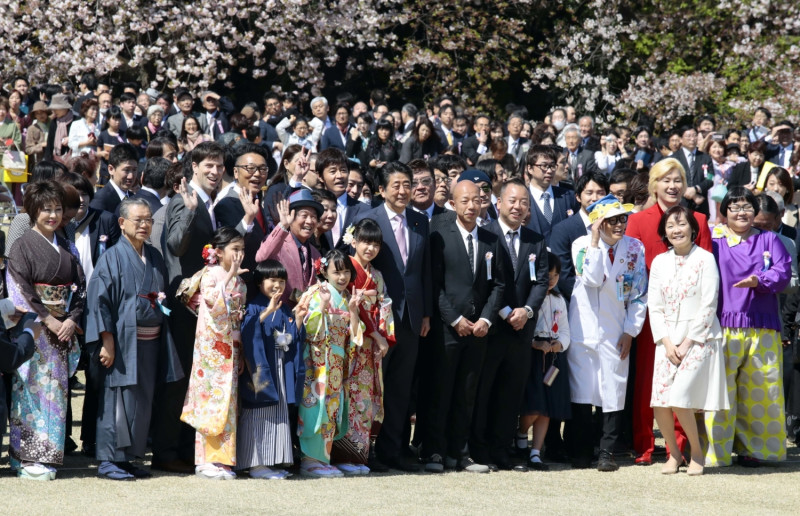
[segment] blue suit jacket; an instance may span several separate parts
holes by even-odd
[[[550,250],[560,259],[561,267],[561,272],[558,284],[558,289],[567,301],[569,302],[575,281],[575,273],[571,255],[572,243],[579,238],[587,234],[587,231],[582,218],[578,212],[567,219],[560,222],[553,227],[551,236],[549,242]]]
[[[383,244],[378,255],[371,263],[383,274],[388,294],[391,299],[396,324],[400,323],[407,311],[412,330],[418,334],[421,330],[422,318],[432,316],[432,286],[428,220],[426,216],[416,212],[410,208],[406,208],[405,215],[409,231],[409,243],[407,265],[404,267],[386,210],[382,205],[364,212],[359,213],[356,220],[367,218],[375,220],[379,225],[383,234]]]
[[[100,210],[104,210],[115,215],[118,205],[122,202],[115,188],[112,185],[108,184],[103,187],[98,189],[93,198],[90,204],[90,207]]]
[[[345,145],[342,141],[341,135],[338,126],[334,125],[324,130],[320,140],[319,150],[321,151],[330,148],[337,148],[343,151],[346,151]],[[349,134],[345,136],[349,139]]]
[[[531,214],[530,220],[526,227],[543,236],[549,244],[552,227],[561,221],[569,217],[568,211],[573,209],[575,203],[574,191],[557,186],[552,186],[554,203],[552,221],[548,223],[529,191],[529,195]]]

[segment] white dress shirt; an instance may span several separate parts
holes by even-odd
[[[127,193],[120,188],[114,181],[113,179],[110,179],[108,183],[112,186],[117,193],[121,201],[127,198]]]
[[[542,194],[546,191],[540,189],[531,182],[529,189],[531,194],[541,213],[544,213],[544,202],[542,198]],[[554,214],[554,198],[553,193],[552,186],[549,186],[546,192],[549,193],[549,202],[551,210]]]
[[[472,265],[472,271],[474,277],[477,268],[478,252],[478,226],[476,224],[472,231],[468,231],[463,227],[458,219],[456,219],[456,225],[462,238],[462,242],[469,256],[468,247],[467,236],[472,235],[473,250],[474,258]],[[459,316],[455,321],[451,323],[451,327],[456,327],[463,318],[463,316]],[[491,328],[491,323],[488,319],[480,318],[479,320],[486,322],[487,326]]]

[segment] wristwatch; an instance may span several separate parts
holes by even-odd
[[[530,307],[526,306],[523,308],[525,308],[527,316],[528,319],[532,319],[534,317],[534,313],[532,309]]]

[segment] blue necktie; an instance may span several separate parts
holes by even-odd
[[[543,214],[549,225],[552,222],[553,212],[549,202],[550,196],[549,192],[544,192],[541,197],[543,202]]]

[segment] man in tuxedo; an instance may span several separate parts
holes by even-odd
[[[577,126],[571,125],[564,129],[565,144],[567,151],[567,155],[569,171],[569,176],[572,180],[572,184],[576,184],[581,175],[590,172],[598,172],[599,170],[594,158],[594,152],[581,148],[581,138],[579,130]]]
[[[345,151],[350,129],[356,126],[350,123],[350,111],[347,105],[343,104],[337,104],[334,109],[334,124],[330,127],[324,130],[320,142],[319,148],[321,151],[333,147]]]
[[[551,250],[561,261],[561,272],[558,284],[558,289],[568,303],[571,298],[573,286],[575,281],[575,273],[572,258],[572,243],[579,238],[591,232],[591,226],[586,208],[607,195],[609,187],[609,180],[602,172],[584,174],[576,183],[575,197],[580,206],[578,212],[555,225],[548,242]]]
[[[481,205],[479,188],[474,182],[465,180],[458,183],[454,189],[452,202],[456,215],[455,222],[439,225],[431,234],[431,259],[436,313],[435,336],[429,339],[425,367],[420,376],[420,390],[428,399],[423,430],[421,455],[424,459],[426,471],[438,473],[443,471],[445,465],[463,471],[484,473],[489,471],[487,466],[475,463],[469,455],[467,444],[471,426],[478,381],[487,345],[487,335],[492,325],[497,322],[498,313],[504,302],[504,271],[499,236],[476,225]]]
[[[475,165],[481,155],[488,151],[489,129],[490,120],[488,116],[480,114],[476,117],[473,126],[474,134],[464,139],[461,150],[461,154],[467,161],[468,165]]]
[[[230,130],[230,125],[227,116],[219,108],[220,100],[220,96],[216,93],[212,91],[205,91],[200,94],[200,99],[205,112],[199,119],[198,122],[203,133],[211,137],[214,142],[218,137]]]
[[[162,207],[161,199],[166,195],[168,188],[165,182],[166,174],[172,163],[167,159],[160,157],[155,157],[147,160],[141,176],[141,187],[137,193],[131,197],[144,200],[151,206],[151,213],[154,213]],[[116,211],[119,212],[119,205]]]
[[[212,238],[217,227],[215,216],[211,209],[224,173],[225,148],[215,142],[203,142],[193,149],[191,155],[192,181],[187,185],[185,178],[181,183],[179,194],[172,198],[167,208],[166,223],[162,237],[162,247],[169,277],[167,296],[173,299],[182,279],[192,276],[205,265],[202,253],[203,248]],[[157,393],[153,434],[153,468],[173,472],[190,473],[194,471],[194,429],[179,420],[188,384],[188,376],[180,381],[162,385]],[[171,316],[173,337],[183,371],[191,371],[196,316],[182,303],[175,303]]]
[[[432,168],[425,160],[419,159],[415,159],[407,164],[412,169],[413,178],[412,182],[411,205],[414,210],[426,216],[429,221],[436,215],[444,212],[445,208],[434,203],[434,192],[436,185]]]
[[[225,196],[216,203],[214,212],[219,227],[234,227],[244,238],[245,252],[241,267],[253,272],[256,265],[256,254],[267,233],[266,220],[261,195],[262,188],[266,183],[268,172],[267,155],[263,147],[253,143],[238,143],[234,148],[235,152],[234,177],[235,181]],[[252,283],[252,272],[241,275],[247,287],[247,296],[248,302],[259,293],[258,286]]]
[[[552,226],[572,215],[573,198],[571,190],[551,185],[554,175],[558,154],[551,146],[536,145],[530,147],[526,159],[526,175],[529,182],[531,216],[527,227],[541,235],[549,242]]]
[[[529,140],[520,136],[524,121],[523,117],[518,114],[512,114],[508,120],[507,126],[508,134],[507,138],[508,148],[508,154],[512,155],[517,162],[520,162],[530,144]]]
[[[681,148],[674,152],[669,156],[678,160],[686,172],[688,186],[685,191],[683,204],[693,210],[709,216],[709,206],[706,198],[708,190],[713,186],[713,180],[708,178],[709,173],[713,178],[714,171],[712,158],[707,154],[697,149],[698,134],[696,130],[690,125],[679,127],[678,134],[681,139]],[[696,202],[702,197],[701,203]]]
[[[316,169],[325,188],[333,193],[337,198],[337,220],[332,229],[323,235],[328,241],[329,249],[347,247],[341,239],[345,231],[355,220],[359,212],[370,209],[364,204],[348,196],[347,187],[349,172],[346,158],[344,152],[336,148],[329,148],[319,153],[317,158]]]
[[[428,335],[433,304],[428,220],[425,215],[416,212],[408,206],[411,195],[412,172],[408,166],[399,162],[389,162],[381,169],[379,190],[384,200],[383,204],[359,215],[357,219],[370,218],[376,221],[382,230],[383,244],[372,265],[382,272],[388,294],[391,299],[395,326],[396,345],[392,347],[383,360],[384,404],[385,415],[376,443],[376,460],[370,461],[370,467],[375,471],[385,470],[386,466],[402,470],[415,470],[402,457],[409,440],[404,439],[413,377],[417,357],[419,338]]]
[[[548,281],[547,248],[543,237],[521,224],[530,208],[530,198],[525,184],[520,179],[511,179],[503,184],[497,203],[499,217],[484,228],[497,236],[501,244],[498,259],[502,260],[505,286],[503,308],[499,315],[502,320],[497,322],[491,333],[478,389],[469,448],[477,462],[490,463],[502,470],[515,469],[507,453],[509,439],[514,433],[531,362],[531,345],[536,324],[536,315],[547,293]],[[532,255],[536,257],[534,261],[529,261]],[[526,470],[524,466],[516,469]]]
[[[108,162],[109,182],[97,192],[90,204],[92,208],[107,211],[113,215],[121,201],[130,195],[129,189],[133,186],[138,169],[139,154],[137,149],[129,143],[124,143],[115,146],[110,152]]]

